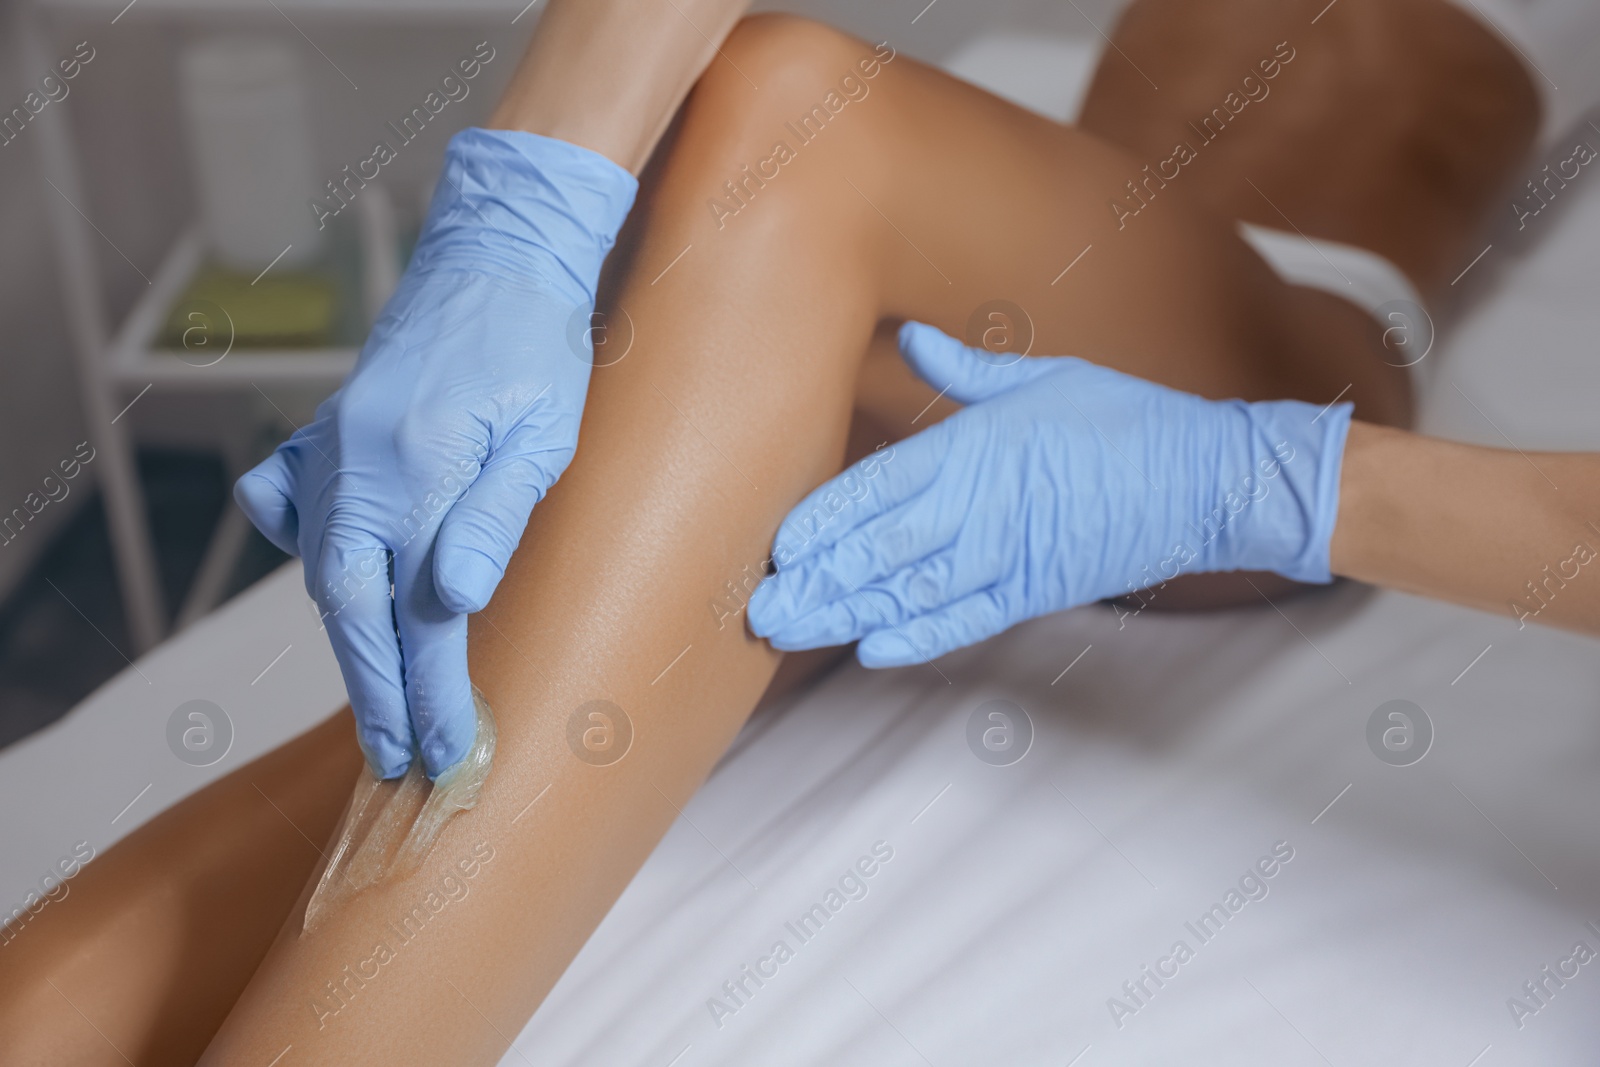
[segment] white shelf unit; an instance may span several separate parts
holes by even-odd
[[[138,389],[150,384],[177,391],[204,392],[250,388],[252,383],[277,382],[320,384],[340,382],[354,364],[360,349],[354,347],[297,348],[277,349],[258,347],[228,351],[213,364],[199,365],[184,360],[157,342],[170,312],[204,262],[204,244],[198,225],[191,224],[179,237],[109,347],[105,369],[120,387]],[[370,251],[363,256],[364,310],[369,325],[398,280],[396,264],[381,252]],[[357,217],[363,228],[363,246],[398,247],[398,235],[385,217],[389,215],[382,188],[375,185],[360,203]]]
[[[177,237],[145,291],[119,324],[111,325],[96,256],[103,237],[79,208],[86,204],[85,181],[67,108],[57,108],[48,121],[36,124],[41,166],[40,195],[49,215],[81,401],[94,446],[121,595],[135,652],[149,651],[168,633],[167,614],[128,422],[119,424],[127,405],[147,388],[200,395],[229,391],[248,392],[272,384],[332,390],[346,376],[360,351],[354,347],[278,350],[254,349],[231,351],[215,366],[193,366],[157,344],[169,313],[204,261],[204,242],[197,222]],[[44,47],[55,20],[113,23],[133,11],[177,26],[258,24],[275,19],[384,19],[390,23],[509,21],[536,12],[502,3],[440,0],[137,0],[31,0],[19,13],[20,31],[15,46],[23,69],[49,70],[53,55]],[[379,185],[372,185],[357,204],[363,307],[369,325],[398,280],[398,244],[393,208]],[[181,629],[216,606],[248,534],[248,523],[236,507],[226,506],[173,628]]]

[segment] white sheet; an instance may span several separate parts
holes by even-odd
[[[1437,1064],[1441,1067],[1592,1064],[1600,1037],[1600,962],[1588,964],[1518,1029],[1506,1001],[1582,939],[1599,952],[1600,840],[1600,657],[1593,641],[1411,598],[1344,587],[1268,609],[1181,618],[1140,615],[1121,629],[1111,612],[1093,607],[1037,621],[928,667],[881,673],[842,668],[792,707],[754,721],[501,1062],[553,1064],[766,1065]],[[8,908],[79,839],[102,849],[168,804],[323,718],[344,699],[336,669],[291,566],[119,676],[54,727],[0,753],[0,900]],[[1479,268],[1501,280],[1444,345],[1423,418],[1430,431],[1518,446],[1600,447],[1593,280],[1600,275],[1600,193],[1578,187],[1574,206],[1523,263],[1487,256]],[[1011,768],[983,765],[965,747],[966,718],[977,704],[1001,696],[1024,705],[1038,729],[1032,751]],[[168,752],[164,726],[176,705],[200,697],[224,706],[238,734],[228,757],[207,770],[187,767]],[[1365,723],[1378,704],[1400,697],[1424,707],[1438,731],[1432,752],[1411,768],[1388,767],[1366,748]],[[1208,945],[1185,929],[1279,840],[1295,855]],[[894,851],[850,901],[806,944],[784,929],[881,840]],[[1182,938],[1195,956],[1119,1029],[1106,1003]],[[720,1028],[706,1002],[785,936],[795,955]]]
[[[1600,947],[1583,922],[1600,917],[1593,881],[1600,840],[1590,814],[1600,797],[1594,696],[1600,676],[1592,642],[1540,630],[1512,637],[1503,621],[1409,598],[1345,588],[1325,597],[1202,620],[1142,616],[1120,631],[1110,611],[1084,610],[1037,622],[937,665],[886,675],[844,669],[787,713],[760,724],[701,793],[524,1033],[519,1046],[537,1063],[667,1063],[687,1046],[680,1064],[1064,1064],[1091,1045],[1081,1064],[1318,1063],[1465,1064],[1491,1044],[1494,1064],[1590,1063],[1599,1033],[1600,965],[1587,968],[1519,1033],[1504,1000],[1581,937]],[[1012,768],[985,766],[965,748],[968,712],[996,696],[1022,703],[1039,729],[1033,750]],[[1363,729],[1372,710],[1393,697],[1417,701],[1438,726],[1434,751],[1409,769],[1385,766],[1366,747]],[[806,945],[784,928],[878,839],[895,849],[861,901],[849,903]],[[1280,840],[1296,850],[1261,901],[1249,904],[1206,946],[1185,929]],[[783,937],[796,958],[719,1028],[707,1001]],[[1119,1030],[1106,1002],[1183,938],[1196,956]],[[1495,647],[1453,686],[1462,669],[1491,642]]]

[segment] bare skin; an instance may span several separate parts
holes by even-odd
[[[74,880],[74,896],[28,929],[27,957],[0,955],[0,1029],[16,1062],[188,1062],[217,1034],[203,1063],[266,1063],[291,1044],[295,1063],[495,1063],[732,738],[772,678],[780,657],[714,605],[765,556],[780,518],[808,489],[839,469],[851,424],[901,437],[948,411],[880,345],[880,322],[913,316],[964,336],[972,313],[998,297],[1027,310],[1037,352],[1070,352],[1208,396],[1331,398],[1347,386],[1368,419],[1404,421],[1405,389],[1366,345],[1367,323],[1317,319],[1233,236],[1231,220],[1179,185],[1123,232],[1104,205],[1147,160],[1020,111],[900,56],[861,77],[872,46],[807,22],[767,17],[742,23],[693,93],[612,264],[604,306],[628,311],[636,336],[628,358],[596,372],[576,461],[536,515],[494,604],[473,622],[471,671],[500,718],[500,754],[480,807],[451,823],[421,873],[359,896],[310,937],[297,936],[306,883],[351,784],[359,758],[348,726],[329,725],[299,741],[326,757],[320,769],[288,745],[157,819]],[[706,203],[754,165],[852,69],[869,88],[722,223]],[[193,810],[228,826],[250,804],[278,820],[280,836],[228,832],[226,856],[166,870],[149,858],[164,825]],[[627,756],[608,767],[582,762],[567,741],[573,712],[596,698],[624,708],[635,735]],[[260,922],[189,912],[181,902],[226,862],[239,871],[279,870],[276,886],[245,902]],[[363,983],[346,977],[448,875],[465,886]],[[228,940],[236,955],[176,950],[161,997],[135,987],[156,984],[134,964],[149,947],[141,925],[182,946]],[[252,785],[278,774],[267,794],[306,834],[290,836]]]
[[[673,0],[671,4],[638,3],[633,0],[549,0],[528,50],[489,123],[490,128],[523,130],[568,141],[598,152],[638,175],[675,112],[706,65],[716,59],[716,47],[749,5],[747,0]]]
[[[1382,586],[1447,600],[1516,619],[1521,627],[1534,622],[1600,634],[1600,455],[1520,452],[1464,445],[1356,422],[1352,426],[1342,471],[1340,513],[1330,549],[1333,572]]]
[[[1196,126],[1232,92],[1246,98],[1245,76],[1262,83],[1260,64],[1283,42],[1294,56],[1200,153],[1175,181],[1225,217],[1336,240],[1378,252],[1402,268],[1426,297],[1435,297],[1478,249],[1471,242],[1537,135],[1540,102],[1520,60],[1478,19],[1444,0],[1385,3],[1313,0],[1167,0],[1131,5],[1117,28],[1118,53],[1101,62],[1078,124],[1150,163],[1168,157],[1177,141],[1201,144]]]
[[[345,802],[362,759],[348,710],[165,811],[120,842],[70,881],[68,896],[44,910],[0,950],[0,1026],[6,1062],[22,1064],[193,1064],[262,959],[304,883]]]

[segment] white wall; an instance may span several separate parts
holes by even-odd
[[[58,301],[54,261],[50,254],[45,220],[39,204],[34,140],[25,136],[0,147],[0,516],[21,505],[27,493],[40,488],[40,480],[83,439],[82,421],[71,371],[65,359],[67,336]],[[20,537],[0,548],[0,594],[4,593],[48,544],[52,529],[90,494],[77,491],[59,506],[49,505]],[[0,109],[8,111],[22,102],[27,81],[7,44],[16,40],[14,4],[0,4]]]

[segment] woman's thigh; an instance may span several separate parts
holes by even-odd
[[[1393,421],[1407,382],[1371,349],[1366,324],[1359,316],[1326,330],[1307,330],[1294,290],[1282,283],[1235,234],[1234,221],[1174,181],[1133,220],[1116,212],[1147,162],[1095,134],[1042,119],[904,56],[886,66],[866,97],[845,107],[790,165],[810,183],[814,214],[833,213],[854,244],[881,262],[878,304],[884,318],[920,318],[970,342],[1046,354],[1073,354],[1202,395],[1254,399],[1287,396],[1325,402],[1345,391],[1371,419]],[[732,116],[718,138],[741,138],[746,152],[759,152],[763,133],[782,141],[792,122],[762,132],[757,122]],[[724,228],[757,221],[764,199],[783,195],[787,172],[757,191]],[[814,96],[830,88],[821,71],[809,74]],[[839,141],[827,154],[812,149],[826,137]]]
[[[1540,104],[1528,72],[1517,56],[1459,2],[1439,0],[1134,0],[1121,19],[1084,102],[1081,125],[1150,163],[1167,158],[1177,143],[1194,145],[1197,157],[1176,180],[1224,216],[1344,242],[1379,252],[1401,267],[1425,295],[1436,296],[1480,248],[1476,233],[1536,139]]]

